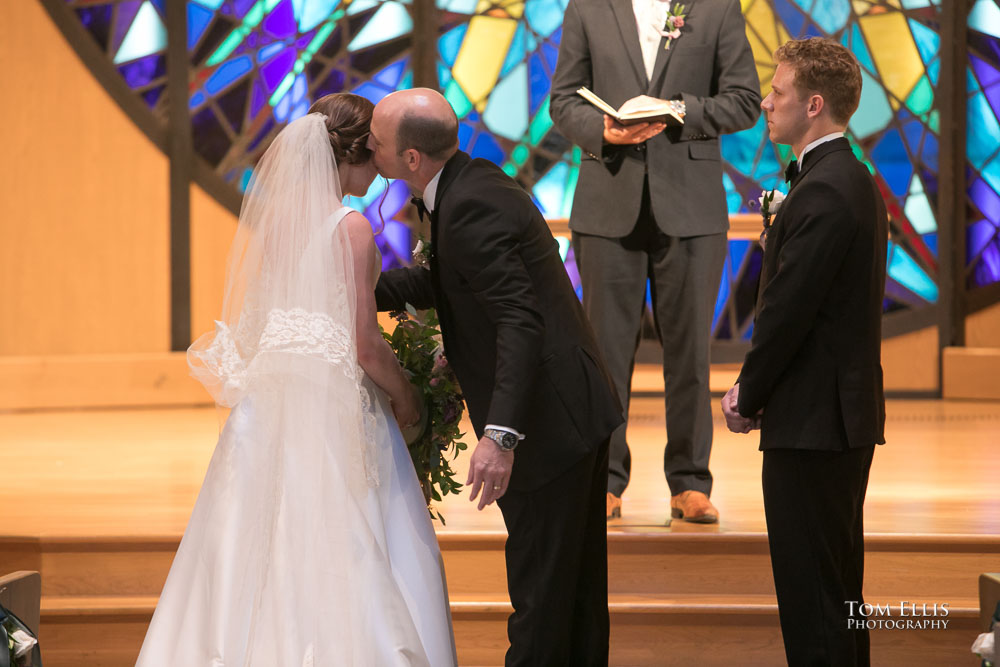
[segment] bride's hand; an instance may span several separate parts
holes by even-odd
[[[417,423],[420,419],[420,406],[418,396],[418,388],[407,382],[407,390],[403,392],[403,396],[392,397],[391,404],[395,418],[401,429],[404,429]]]

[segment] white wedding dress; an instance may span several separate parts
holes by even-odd
[[[445,579],[434,530],[406,447],[385,395],[360,371],[355,350],[349,266],[329,274],[332,287],[302,306],[301,290],[275,291],[274,261],[256,263],[233,312],[239,311],[188,351],[194,373],[231,412],[221,434],[186,531],[171,567],[137,662],[141,667],[376,667],[405,666],[437,667],[457,664]],[[350,209],[341,209],[325,217],[287,264],[297,268],[351,262],[337,224]],[[265,235],[258,224],[240,245],[239,232],[233,256],[244,262]],[[284,131],[302,139],[316,130],[299,120]],[[274,259],[271,247],[260,255]],[[302,149],[285,145],[285,153]]]

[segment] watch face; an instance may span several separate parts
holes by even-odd
[[[517,436],[508,432],[502,433],[502,439],[501,446],[505,449],[513,449],[517,444],[518,440]]]

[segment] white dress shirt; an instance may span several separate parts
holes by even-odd
[[[436,192],[441,175],[443,171],[443,166],[428,183],[423,190],[422,198],[424,203],[424,206],[428,212],[432,212],[435,207]]]
[[[647,80],[651,79],[662,36],[661,31],[665,23],[672,0],[631,0],[635,17]]]
[[[800,170],[802,166],[804,158],[808,152],[820,145],[827,142],[844,136],[844,133],[839,131],[823,136],[808,144],[802,151],[802,155],[797,158]]]

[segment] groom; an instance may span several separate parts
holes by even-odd
[[[390,93],[374,109],[369,142],[377,169],[384,177],[404,180],[419,195],[418,210],[429,213],[431,224],[430,267],[388,270],[375,288],[379,309],[436,308],[441,323],[445,352],[460,382],[479,441],[470,460],[471,501],[479,497],[479,510],[497,500],[507,526],[506,561],[509,592],[514,611],[508,622],[507,665],[608,665],[609,630],[605,504],[609,436],[624,418],[591,331],[562,264],[555,239],[528,194],[494,164],[458,151],[458,118],[443,96],[427,88]]]
[[[789,194],[782,203],[767,234],[752,341],[736,385],[723,398],[722,409],[731,431],[746,433],[760,423],[764,506],[782,636],[789,665],[868,666],[869,638],[854,610],[861,604],[864,562],[863,507],[875,445],[884,443],[885,412],[880,357],[882,308],[888,232],[886,207],[866,166],[857,160],[844,133],[860,99],[862,78],[855,56],[837,42],[814,38],[786,43],[775,52],[776,67],[770,93],[762,102],[772,142],[790,145],[799,160],[791,162]]]

